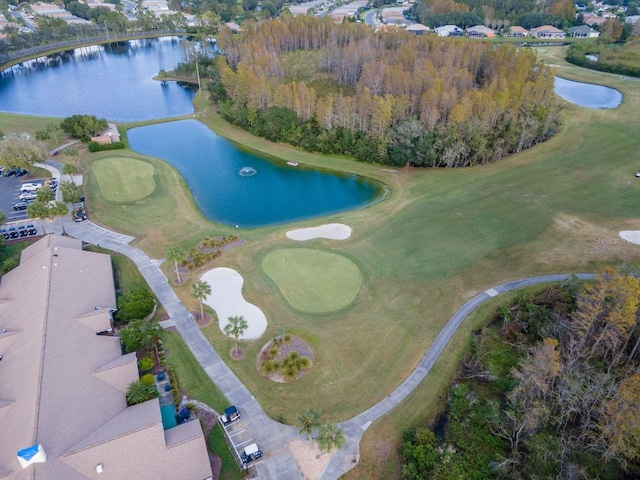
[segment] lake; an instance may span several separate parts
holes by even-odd
[[[616,108],[622,101],[622,95],[619,91],[612,88],[599,85],[585,83],[572,81],[556,76],[555,79],[554,90],[557,95],[570,102],[587,108],[604,109]]]
[[[171,70],[183,60],[179,37],[164,38],[139,40],[79,48],[75,50],[33,60],[15,66],[0,73],[0,111],[41,116],[66,117],[75,114],[88,114],[118,122],[139,121],[179,116],[194,113],[192,102],[194,90],[172,82],[161,82],[151,79],[162,69]]]
[[[132,149],[142,154],[162,159],[174,166],[185,180],[203,214],[213,221],[226,225],[253,228],[313,218],[363,207],[382,197],[384,189],[380,183],[352,174],[343,174],[289,165],[283,161],[271,161],[239,149],[231,142],[219,136],[204,125],[194,120],[184,120],[130,129],[128,133],[128,139]]]

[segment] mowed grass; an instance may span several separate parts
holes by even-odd
[[[154,179],[154,169],[151,164],[134,158],[111,157],[98,160],[92,164],[92,169],[104,199],[111,202],[120,203],[128,203],[143,199],[153,193],[156,187]]]
[[[216,424],[211,431],[208,438],[208,443],[210,450],[221,458],[222,465],[218,480],[242,480],[245,476],[243,471],[239,468],[231,451],[225,439],[220,425]]]
[[[357,266],[349,259],[341,255],[321,250],[305,248],[276,249],[267,254],[262,261],[262,267],[265,272],[275,283],[281,293],[291,306],[301,311],[313,313],[323,313],[335,311],[345,307],[352,303],[362,286],[362,276]]]
[[[466,169],[393,170],[340,158],[311,154],[256,138],[222,120],[213,109],[199,110],[197,116],[219,133],[259,153],[324,168],[359,174],[384,182],[391,190],[385,201],[363,209],[291,225],[252,230],[231,230],[205,220],[197,209],[180,176],[168,164],[127,151],[91,154],[82,159],[85,167],[102,158],[124,155],[153,164],[157,189],[145,199],[127,204],[114,204],[103,199],[94,178],[89,174],[89,196],[94,220],[136,236],[136,246],[159,259],[168,245],[177,244],[190,249],[202,237],[237,233],[248,242],[227,252],[212,266],[229,266],[244,276],[244,297],[264,310],[269,322],[266,334],[255,341],[241,342],[247,358],[232,362],[228,354],[234,342],[213,325],[202,330],[271,417],[293,424],[297,415],[309,406],[322,411],[324,421],[344,421],[383,399],[410,374],[452,313],[474,294],[505,281],[546,273],[592,271],[606,265],[639,264],[640,248],[617,242],[619,230],[640,229],[640,184],[634,176],[640,166],[640,83],[567,65],[563,58],[564,47],[541,50],[547,62],[558,65],[559,74],[570,79],[610,85],[624,93],[623,105],[614,110],[587,110],[563,102],[562,126],[552,139],[527,151],[494,164]],[[353,235],[346,241],[315,240],[314,248],[350,259],[358,266],[364,280],[360,292],[347,308],[319,315],[294,308],[262,266],[263,259],[279,249],[295,250],[283,233],[290,229],[336,221],[353,227]],[[393,478],[396,471],[401,430],[430,415],[439,404],[471,332],[466,324],[448,347],[430,376],[402,405],[373,425],[361,445],[361,461],[352,478]],[[275,385],[257,373],[255,360],[262,345],[282,329],[305,339],[315,351],[314,370],[295,383]],[[198,306],[190,296],[190,284],[203,273],[197,270],[187,274],[185,283],[174,288],[186,305]],[[186,355],[176,362],[185,362],[179,377],[193,377],[199,367]],[[164,272],[172,279],[171,265],[163,264]]]
[[[198,400],[207,404],[213,408],[218,412],[223,412],[228,405],[227,399],[214,384],[210,378],[202,368],[184,342],[181,336],[177,333],[163,331],[161,337],[168,354],[168,362],[174,369],[179,381],[180,388],[191,398]]]

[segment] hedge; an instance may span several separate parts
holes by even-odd
[[[111,150],[124,149],[125,147],[124,142],[116,142],[108,144],[102,144],[94,141],[88,142],[88,148],[90,152],[108,151]]]

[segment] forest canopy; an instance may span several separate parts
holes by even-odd
[[[285,142],[313,151],[353,156],[360,160],[397,166],[435,166],[456,167],[492,162],[545,140],[556,127],[558,110],[554,100],[552,71],[538,61],[531,51],[510,46],[439,38],[435,36],[412,36],[403,31],[376,33],[365,25],[350,23],[335,24],[332,20],[298,16],[258,23],[248,22],[241,34],[221,33],[218,42],[225,56],[219,58],[210,88],[212,99],[219,102],[219,112],[228,120],[270,140]]]

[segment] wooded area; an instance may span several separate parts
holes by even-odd
[[[631,479],[640,476],[640,353],[639,284],[636,278],[606,270],[593,282],[580,287],[574,283],[548,288],[536,294],[522,294],[514,302],[499,309],[495,324],[475,334],[471,351],[461,366],[458,382],[449,390],[443,442],[430,429],[422,428],[405,433],[403,479],[456,478],[456,472],[475,472],[470,478],[488,478]]]
[[[287,142],[311,151],[354,156],[360,160],[393,165],[457,167],[491,162],[527,148],[547,138],[556,127],[559,109],[554,102],[552,70],[538,62],[532,51],[508,46],[410,35],[403,31],[376,33],[365,25],[349,23],[335,24],[332,20],[298,16],[258,23],[247,22],[242,34],[220,33],[218,43],[225,56],[218,59],[211,87],[212,99],[219,101],[219,110],[228,120],[270,140]],[[292,68],[291,64],[306,64],[307,70]]]

